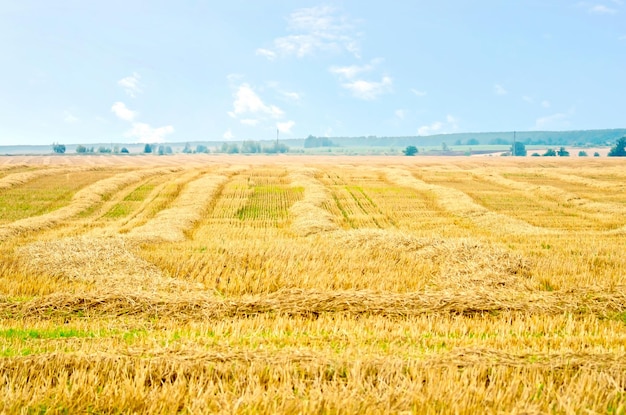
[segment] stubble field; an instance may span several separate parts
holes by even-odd
[[[0,157],[0,413],[479,413],[626,413],[626,170],[621,159],[553,159],[385,157],[266,157],[184,155],[176,156]]]

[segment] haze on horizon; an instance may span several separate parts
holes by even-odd
[[[0,145],[67,143],[94,143],[177,142],[207,140],[273,139],[278,128],[284,138],[316,136],[402,136],[465,132],[625,128],[623,111],[626,88],[626,0],[575,1],[556,0],[515,2],[506,1],[376,2],[340,1],[324,2],[292,0],[211,2],[207,1],[153,2],[117,0],[98,2],[24,0],[1,5],[0,18]]]

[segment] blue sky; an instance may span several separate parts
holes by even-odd
[[[166,1],[0,0],[0,145],[11,144],[174,142],[206,140],[274,139],[278,128],[283,138],[315,136],[402,136],[462,132],[626,128],[626,0],[570,1],[562,0],[412,1],[343,1],[321,2],[292,0]]]

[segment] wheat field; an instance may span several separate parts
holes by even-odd
[[[626,414],[626,170],[621,159],[545,159],[412,157],[252,156],[177,155],[173,156],[0,157],[0,413],[405,413]]]

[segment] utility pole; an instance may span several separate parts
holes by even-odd
[[[514,131],[513,141],[512,154],[513,156],[517,156],[516,145],[516,131]]]

